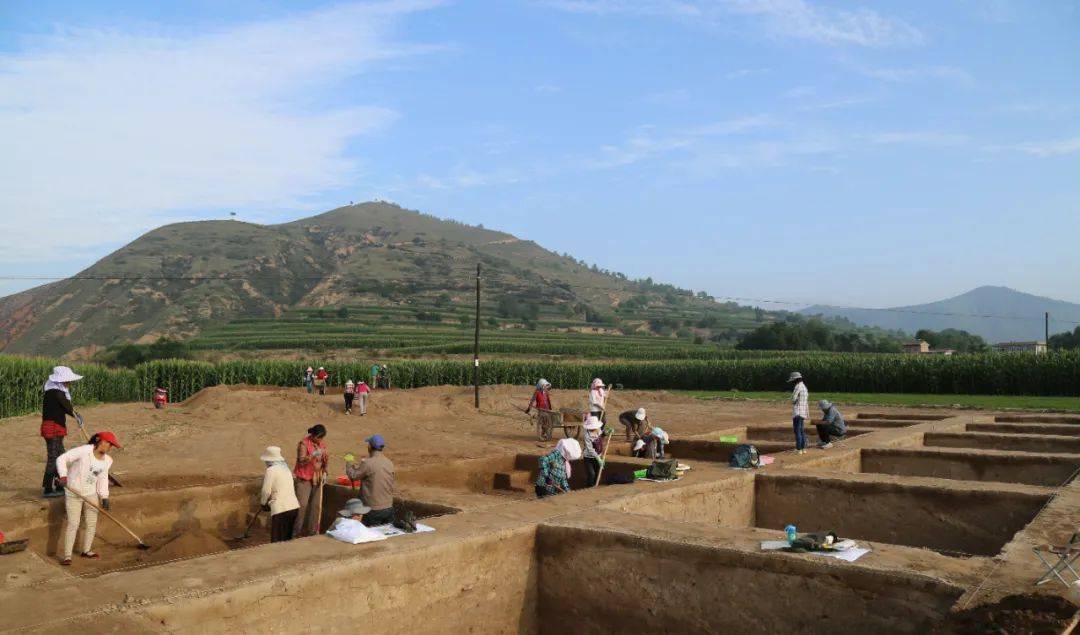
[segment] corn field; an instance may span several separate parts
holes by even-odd
[[[1036,355],[1019,353],[943,356],[791,353],[758,359],[740,359],[584,362],[534,361],[515,359],[493,359],[481,363],[482,384],[532,384],[542,376],[559,388],[582,388],[594,377],[636,389],[755,390],[784,390],[786,377],[793,369],[802,372],[811,390],[847,392],[1080,396],[1080,351]],[[314,361],[233,361],[214,363],[174,360],[148,362],[130,370],[115,370],[93,365],[74,365],[75,370],[86,377],[73,388],[74,403],[148,400],[157,384],[168,388],[171,401],[184,400],[203,388],[223,384],[300,386],[306,366],[327,366],[330,385],[341,385],[347,380],[370,379],[370,361],[331,364]],[[41,387],[56,361],[47,359],[0,356],[0,417],[36,412],[41,406]],[[407,388],[435,385],[467,385],[472,383],[472,360],[379,360],[388,364],[394,387]]]

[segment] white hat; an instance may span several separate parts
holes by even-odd
[[[321,366],[317,369],[320,370],[324,370],[324,367]]]
[[[603,387],[604,383],[602,379],[600,378],[594,378],[591,383],[591,387],[594,388],[599,387]]]
[[[351,386],[355,385],[353,381],[351,380],[347,380],[345,385],[347,386]]]
[[[313,368],[309,366],[306,370],[309,372],[312,372],[313,370]]]
[[[83,378],[82,376],[77,374],[70,368],[66,366],[55,366],[48,380],[57,383],[64,383],[77,381]]]
[[[792,382],[796,380],[803,379],[803,378],[800,372],[796,371],[791,373],[788,379],[788,383]]]
[[[643,408],[639,408],[635,414],[635,418],[639,421],[644,421],[646,418],[646,410]]]
[[[603,424],[597,417],[593,416],[589,416],[586,421],[584,426],[586,430],[593,430],[600,429]]]
[[[268,446],[263,452],[259,459],[265,462],[268,461],[284,461],[285,459],[282,455],[281,448],[277,446]]]
[[[582,451],[581,446],[577,440],[572,438],[564,438],[557,443],[556,448],[564,458],[566,461],[574,461],[580,459]]]
[[[634,443],[633,450],[636,451],[643,449],[645,447],[645,443],[643,440],[639,439]]]

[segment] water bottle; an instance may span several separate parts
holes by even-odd
[[[794,542],[797,537],[796,526],[788,524],[785,528],[786,537],[789,544]]]

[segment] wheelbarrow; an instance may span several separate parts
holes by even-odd
[[[541,409],[537,409],[537,414],[535,418],[536,431],[539,439],[545,441],[551,440],[555,429],[561,427],[565,437],[579,439],[582,427],[580,413],[566,410],[556,411]]]

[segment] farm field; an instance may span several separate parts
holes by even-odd
[[[1080,398],[1070,397],[1004,395],[949,395],[927,394],[849,393],[827,391],[823,392],[813,391],[813,399],[826,399],[839,404],[900,406],[907,407],[936,407],[997,410],[1027,410],[1065,412],[1080,412]],[[718,399],[740,401],[785,402],[790,399],[790,392],[782,391],[686,391],[674,390],[670,392],[705,399]]]

